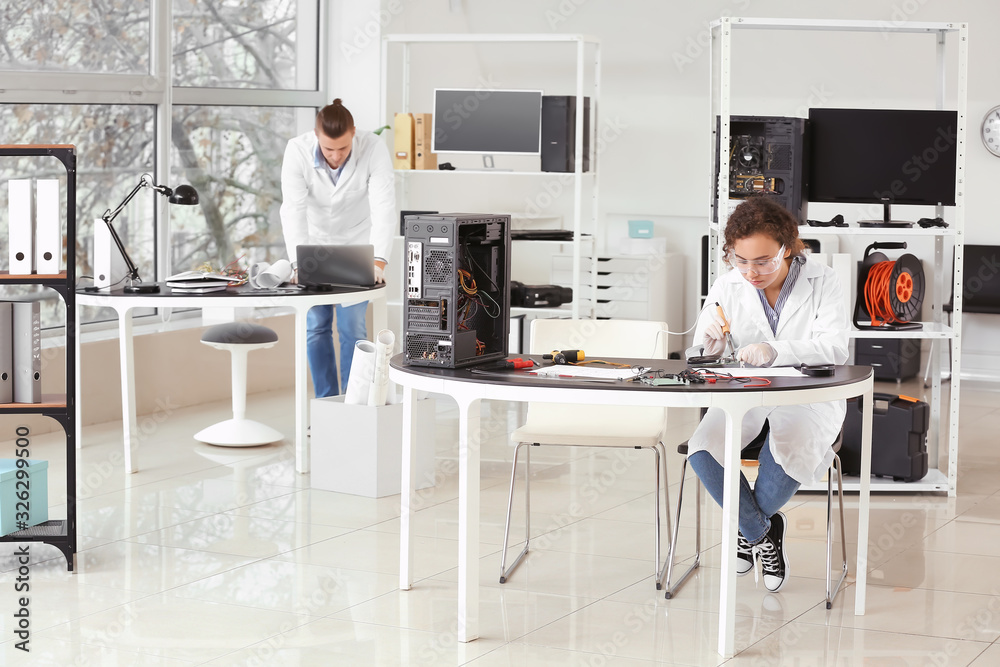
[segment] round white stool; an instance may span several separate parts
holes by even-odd
[[[236,322],[212,326],[202,335],[201,342],[217,349],[231,352],[233,418],[220,422],[201,430],[193,436],[196,440],[209,444],[232,447],[241,447],[267,444],[281,440],[285,436],[277,430],[259,422],[246,418],[247,355],[252,350],[274,347],[278,339],[276,332],[264,326],[243,322]]]

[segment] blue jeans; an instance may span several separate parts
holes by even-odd
[[[758,473],[753,490],[744,474],[740,472],[739,525],[740,532],[752,545],[763,539],[770,527],[770,519],[798,490],[800,483],[789,476],[774,460],[771,454],[768,439],[760,451]],[[712,456],[709,452],[702,450],[689,455],[690,465],[710,494],[721,507],[722,504],[724,477],[724,469]]]
[[[313,306],[307,314],[307,357],[317,398],[340,394],[340,387],[346,390],[356,342],[367,338],[365,316],[366,318],[367,301],[351,306],[336,305],[337,328],[340,344],[340,361],[341,369],[339,386],[337,377],[336,360],[333,345],[332,331],[334,306],[330,305]]]

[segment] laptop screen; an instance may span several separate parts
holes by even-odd
[[[357,286],[368,287],[375,284],[374,263],[374,245],[298,245],[297,250],[298,280],[300,284],[311,286]]]

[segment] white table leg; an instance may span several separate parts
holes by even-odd
[[[307,435],[308,410],[307,383],[307,367],[306,340],[307,336],[306,323],[309,306],[297,306],[295,312],[295,324],[294,328],[295,348],[295,428],[296,470],[300,473],[308,473],[310,469],[310,444]]]
[[[862,415],[862,427],[860,485],[859,502],[858,545],[857,558],[855,615],[861,615],[865,614],[868,552],[870,496],[872,413],[873,409],[873,379],[869,379],[865,392],[861,398],[863,402]]]
[[[718,644],[718,651],[721,656],[728,658],[734,656],[736,577],[736,551],[740,479],[740,455],[743,418],[748,407],[740,401],[725,404],[726,417],[725,468],[724,488],[723,492],[721,581],[719,610],[720,614]]]
[[[460,421],[459,426],[459,547],[458,599],[458,641],[467,642],[478,639],[479,602],[479,563],[480,449],[481,442],[480,425],[480,399],[474,399],[468,402],[459,400]]]
[[[403,412],[401,478],[400,554],[400,590],[411,590],[413,581],[412,569],[413,547],[411,532],[413,510],[417,499],[415,495],[414,465],[416,436],[413,414],[416,392],[412,387],[403,386]]]
[[[388,328],[387,319],[387,301],[384,294],[385,290],[383,289],[383,294],[378,298],[372,300],[372,313],[373,331],[372,340],[374,340],[380,330]]]
[[[131,307],[124,307],[116,310],[118,314],[119,324],[119,337],[123,422],[124,452],[124,467],[127,472],[134,473],[138,471],[134,456],[138,446],[138,433],[136,411],[134,364],[133,324]]]

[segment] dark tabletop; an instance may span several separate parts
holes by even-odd
[[[324,290],[320,290],[313,288],[297,289],[293,288],[265,289],[255,289],[248,285],[237,286],[215,291],[199,293],[195,292],[175,292],[163,282],[158,283],[160,292],[139,294],[131,293],[125,293],[120,289],[108,291],[102,290],[96,291],[78,287],[76,291],[82,294],[93,294],[114,297],[135,297],[170,298],[176,296],[191,297],[189,296],[226,297],[295,296],[339,294],[375,291],[386,288],[384,284],[368,287],[334,287]]]
[[[742,382],[722,382],[699,384],[653,386],[631,381],[595,382],[562,378],[542,378],[527,374],[525,370],[502,370],[496,368],[496,362],[454,369],[407,365],[403,354],[397,354],[390,361],[391,367],[427,377],[435,377],[455,381],[485,384],[524,386],[543,386],[555,388],[578,388],[585,387],[604,390],[641,391],[655,391],[662,390],[687,392],[708,391],[747,391],[758,390],[773,391],[821,388],[844,385],[866,379],[872,374],[871,366],[836,366],[834,376],[820,377],[771,377],[769,386],[744,388]],[[690,367],[684,361],[678,360],[612,358],[608,357],[607,361],[660,369],[668,373],[678,373]],[[753,375],[753,368],[725,367],[715,367],[708,370],[744,377]],[[520,355],[525,359],[531,358],[542,366],[550,366],[551,362],[542,359],[540,355]]]

